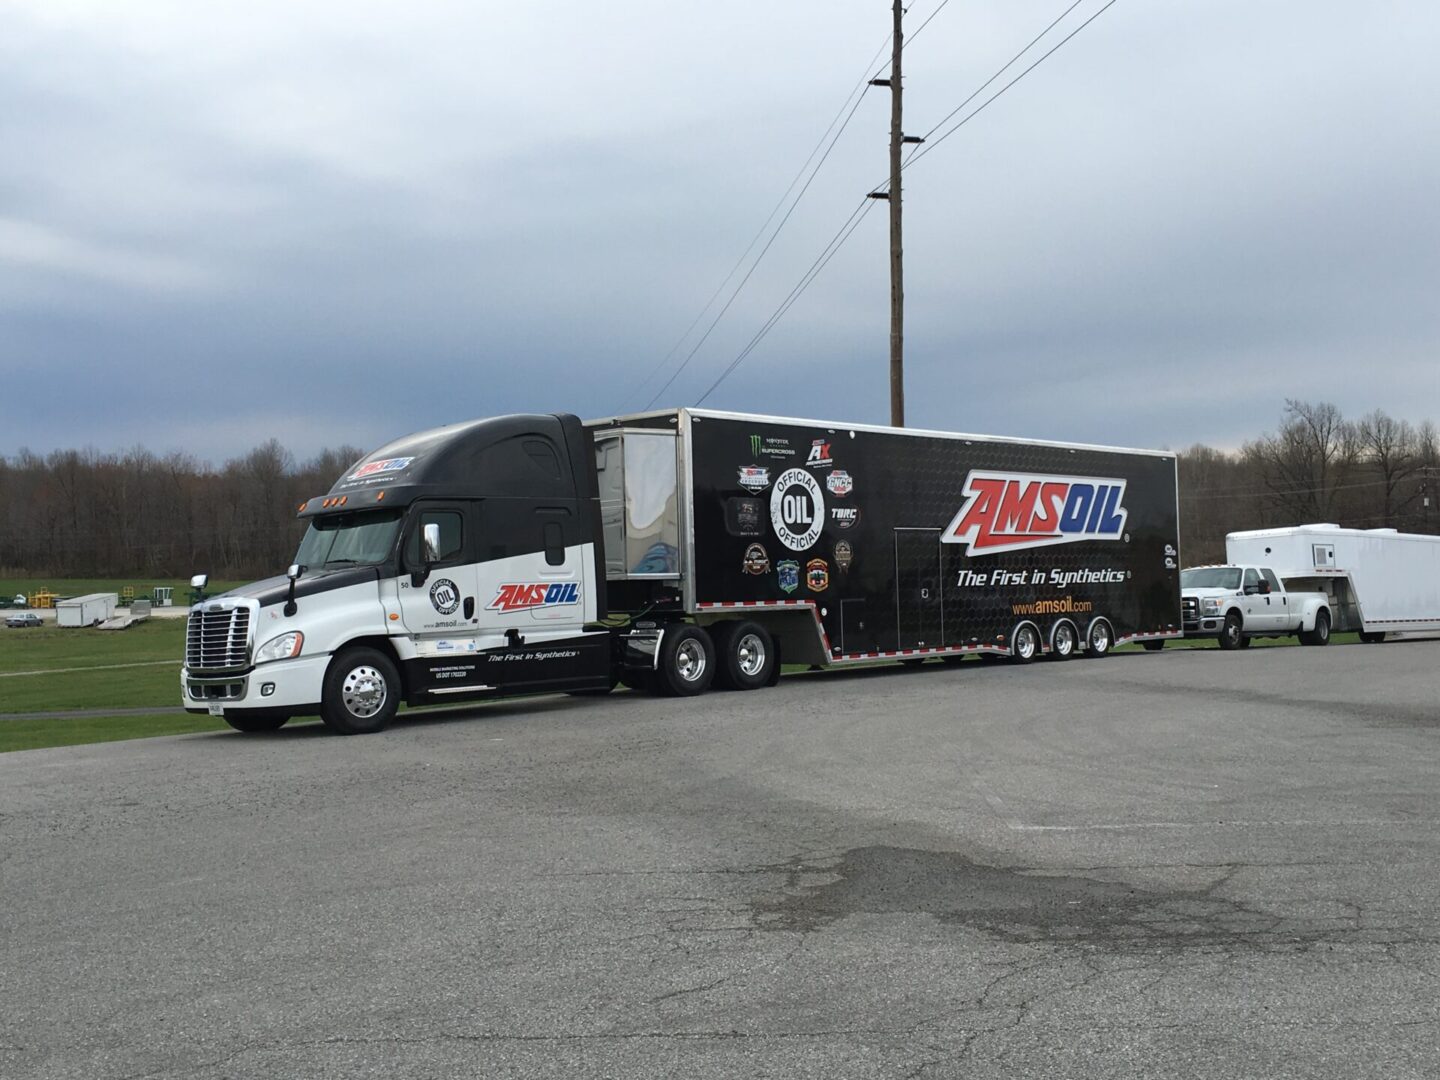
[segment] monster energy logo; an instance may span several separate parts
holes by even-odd
[[[759,435],[753,434],[750,436],[751,456],[758,456],[762,445],[762,440]]]

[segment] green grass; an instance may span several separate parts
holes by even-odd
[[[162,715],[151,716],[101,717],[64,720],[0,720],[0,753],[36,749],[116,741],[226,729],[223,720],[205,715],[178,714]]]

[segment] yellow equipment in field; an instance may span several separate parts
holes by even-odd
[[[33,609],[52,609],[59,595],[43,588],[29,595],[28,600],[29,607]]]

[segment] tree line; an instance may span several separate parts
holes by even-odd
[[[115,453],[63,449],[42,456],[24,450],[0,463],[0,577],[185,577],[202,570],[216,579],[246,579],[272,574],[289,564],[305,526],[294,516],[299,503],[325,491],[363,452],[349,445],[326,450],[302,463],[274,438],[217,468],[181,452],[158,456],[141,447]],[[1440,532],[1440,437],[1433,422],[1412,425],[1377,410],[1352,422],[1331,404],[1287,400],[1278,429],[1229,452],[1198,443],[1178,454],[1181,555],[1186,564],[1223,561],[1226,532],[1322,521],[1360,528],[1388,527],[1415,532]]]

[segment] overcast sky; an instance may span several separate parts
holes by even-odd
[[[302,457],[339,442],[371,447],[410,430],[506,411],[572,411],[591,417],[642,407],[689,350],[695,335],[646,383],[745,250],[889,34],[887,0],[732,0],[726,3],[566,0],[531,3],[0,0],[0,454],[67,447],[182,449],[216,462],[275,436]],[[1286,396],[1440,422],[1440,5],[1419,0],[1120,0],[1030,75],[905,172],[908,420],[912,426],[1152,447],[1233,446],[1276,425]],[[817,280],[706,406],[865,422],[888,422],[889,289],[885,206],[879,202]],[[692,405],[760,328],[887,168],[889,92],[871,89],[764,261],[659,404]],[[906,50],[906,131],[926,133],[1069,5],[1069,0],[951,0]],[[1083,0],[1041,50],[1104,4]],[[906,23],[916,29],[941,0],[915,0]]]

